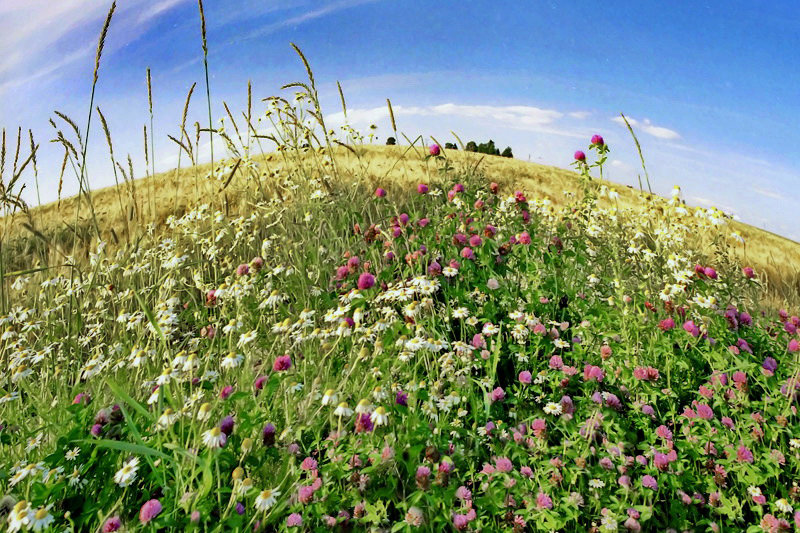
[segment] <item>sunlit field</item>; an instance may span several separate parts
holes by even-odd
[[[610,148],[599,134],[576,147],[572,172],[463,150],[420,136],[390,147],[374,145],[373,134],[326,126],[311,66],[297,49],[310,78],[262,101],[249,94],[247,109],[204,126],[183,124],[172,138],[183,164],[173,171],[138,180],[96,109],[87,128],[105,128],[109,158],[119,186],[92,192],[85,162],[88,134],[71,118],[59,115],[56,139],[66,150],[62,178],[79,180],[81,195],[34,208],[21,201],[20,186],[37,181],[36,140],[3,135],[0,348],[4,370],[0,386],[0,512],[7,531],[724,531],[791,531],[800,528],[800,335],[800,245],[731,220],[719,210],[687,207],[677,186],[669,199],[600,179]],[[199,144],[212,136],[223,139],[227,150],[211,164],[198,164]]]

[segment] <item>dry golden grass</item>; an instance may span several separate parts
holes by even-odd
[[[243,171],[239,170],[228,185],[205,177],[210,169],[209,164],[166,172],[121,184],[122,194],[116,186],[93,191],[92,198],[102,238],[112,246],[123,246],[135,242],[135,238],[152,222],[157,232],[169,215],[181,215],[193,206],[206,203],[231,215],[246,213],[252,198],[280,194],[280,188],[273,178],[264,178],[258,187],[242,178]],[[77,261],[87,259],[97,240],[85,198],[74,197],[41,206],[2,222],[7,225],[6,248],[12,250],[12,260],[8,266],[9,271],[24,270],[45,265],[59,265],[75,251]],[[740,262],[755,267],[767,284],[765,303],[772,306],[784,306],[795,309],[800,306],[800,244],[763,230],[733,220],[726,232],[736,231],[746,242],[733,248]],[[570,193],[578,193],[579,185],[575,172],[517,160],[460,151],[447,150],[446,155],[456,170],[475,172],[509,190],[522,189],[532,198],[546,198],[556,206],[564,205]],[[335,160],[339,179],[346,181],[365,181],[371,186],[406,185],[434,179],[438,174],[437,163],[425,160],[423,147],[363,145],[350,150],[337,148]],[[620,193],[619,207],[645,208],[648,195],[635,189],[605,182]],[[298,171],[295,166],[276,152],[255,158],[269,172]],[[711,239],[700,236],[703,243],[710,244]],[[77,226],[75,210],[80,206]]]

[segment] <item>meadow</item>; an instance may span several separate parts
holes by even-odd
[[[35,158],[18,149],[3,189],[1,358],[5,368],[0,385],[0,511],[8,531],[595,531],[800,531],[800,426],[800,328],[797,244],[730,220],[718,210],[687,207],[677,189],[669,199],[600,180],[610,148],[598,134],[577,149],[573,172],[442,148],[438,140],[419,137],[395,147],[372,146],[373,135],[326,127],[312,71],[302,53],[309,80],[285,86],[286,96],[268,98],[217,124],[181,131],[173,140],[187,166],[138,181],[106,135],[119,187],[92,192],[85,169],[86,135],[58,135],[82,194],[33,209],[23,205],[18,187],[36,171]],[[197,160],[201,135],[224,139],[227,157],[202,166]]]

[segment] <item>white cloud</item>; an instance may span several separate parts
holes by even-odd
[[[586,111],[576,111],[574,112],[570,112],[568,115],[573,118],[582,120],[588,118],[591,114],[590,112]]]
[[[777,192],[760,188],[755,187],[751,187],[752,191],[758,194],[769,198],[778,199],[784,199],[785,195]]]
[[[647,134],[660,139],[669,140],[681,139],[681,135],[677,131],[664,127],[655,125],[648,119],[640,121],[630,117],[626,117],[632,128],[637,128]],[[624,126],[626,121],[621,117],[614,117],[612,120],[617,123]]]
[[[47,64],[32,73],[13,78],[0,83],[0,96],[5,91],[11,88],[21,86],[48,76],[68,65],[74,62],[91,56],[95,49],[94,42],[88,45],[64,56],[53,63]]]
[[[364,4],[373,3],[380,0],[339,0],[310,11],[305,12],[260,28],[248,34],[241,36],[238,40],[248,39],[252,38],[259,37],[273,33],[283,28],[298,25],[308,21],[316,19],[341,10],[356,7]]]
[[[91,54],[94,50],[105,18],[111,5],[111,1],[87,0],[2,0],[0,11],[0,67],[0,92],[53,74],[70,64]],[[138,37],[155,19],[180,3],[191,0],[163,0],[156,2],[149,0],[127,0],[117,5],[105,50],[106,54]]]
[[[182,3],[189,0],[164,0],[157,3],[140,13],[138,20],[140,24],[148,21],[151,19],[160,15]]]
[[[410,106],[394,105],[393,110],[396,120],[402,127],[402,118],[408,116],[424,116],[428,117],[445,116],[476,120],[484,123],[498,125],[517,130],[541,132],[556,135],[577,138],[582,138],[587,134],[559,126],[556,121],[564,117],[563,113],[557,110],[518,105],[508,106],[468,105],[446,103],[432,106]],[[347,122],[364,125],[376,123],[389,117],[387,105],[378,107],[362,109],[348,109]],[[338,112],[330,115],[328,120],[338,123],[345,122],[344,113]]]

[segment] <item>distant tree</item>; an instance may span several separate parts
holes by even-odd
[[[475,152],[479,151],[478,150],[478,146],[475,141],[470,141],[466,144],[465,149],[466,151]]]
[[[458,148],[456,144],[455,143],[447,142],[445,144],[445,149],[458,150]]]
[[[513,155],[511,147],[506,147],[501,154],[503,156],[501,157],[513,158]]]
[[[487,143],[482,143],[477,147],[477,151],[484,154],[491,155],[500,155],[500,151],[496,147],[493,140],[490,139]]]
[[[388,137],[386,141],[386,145],[392,145],[390,146],[396,145],[396,139],[393,137]]]

